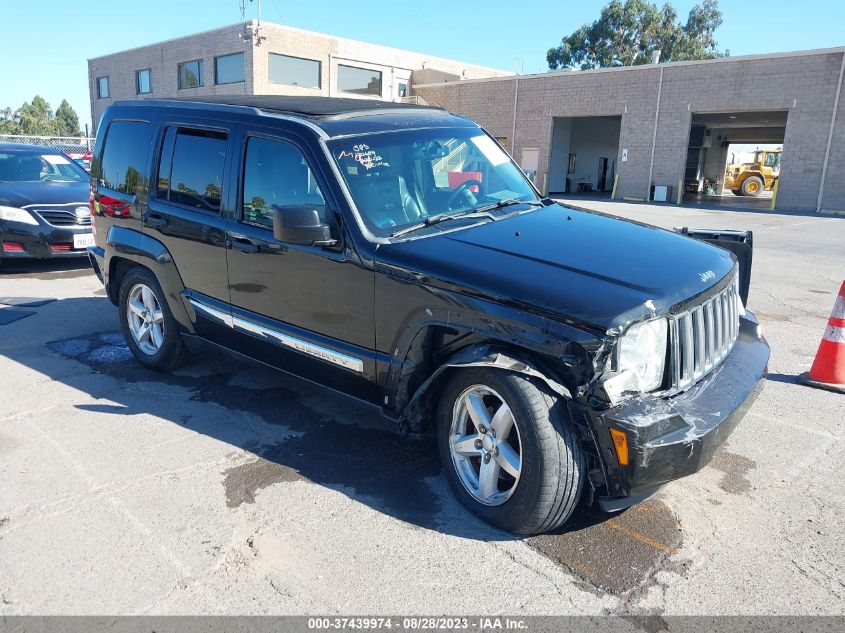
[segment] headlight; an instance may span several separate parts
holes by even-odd
[[[33,225],[38,225],[38,223],[32,215],[27,210],[12,207],[0,206],[0,220],[23,223]]]
[[[667,351],[668,321],[662,318],[636,324],[630,327],[620,339],[617,348],[617,370],[612,377],[603,382],[605,390],[614,402],[620,400],[620,396],[626,392],[647,392],[657,389],[663,382],[665,362]]]

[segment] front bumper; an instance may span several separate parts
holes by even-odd
[[[756,318],[749,312],[740,321],[739,335],[733,350],[716,369],[687,391],[670,398],[648,396],[634,399],[611,409],[601,411],[575,404],[573,413],[589,426],[600,456],[601,471],[591,471],[591,484],[600,492],[599,503],[607,511],[621,510],[643,500],[658,490],[662,484],[697,472],[710,462],[716,450],[734,429],[762,390],[767,372],[770,349],[760,332]],[[620,467],[610,435],[610,427],[623,431],[627,436],[629,452],[629,465]]]
[[[42,259],[62,257],[83,257],[87,255],[86,248],[73,249],[73,235],[78,234],[89,234],[93,231],[91,225],[79,225],[60,227],[41,222],[37,225],[24,224],[16,222],[0,222],[0,258],[22,258],[26,259],[33,258]],[[23,250],[8,251],[3,248],[3,242],[22,245]]]

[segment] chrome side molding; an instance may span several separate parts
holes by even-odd
[[[233,316],[202,303],[189,296],[189,301],[196,310],[211,319],[228,327],[269,340],[274,343],[318,359],[358,373],[364,373],[363,360],[290,336],[279,331],[242,318]]]

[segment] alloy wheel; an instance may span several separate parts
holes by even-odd
[[[160,350],[164,342],[164,316],[160,305],[153,291],[144,284],[136,284],[129,292],[126,308],[127,318],[130,332],[138,348],[146,355],[153,356]]]
[[[461,483],[470,495],[482,504],[494,506],[502,504],[510,498],[518,486],[522,465],[522,447],[518,426],[510,408],[503,398],[491,388],[484,385],[475,385],[466,389],[455,401],[449,438],[449,448],[453,463]]]

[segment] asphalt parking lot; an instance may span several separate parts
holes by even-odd
[[[769,380],[759,400],[706,470],[667,486],[651,501],[612,518],[583,508],[561,532],[524,540],[489,528],[464,511],[447,489],[433,445],[401,441],[384,422],[340,397],[273,371],[207,355],[169,376],[141,369],[122,343],[116,311],[82,262],[2,265],[0,299],[56,299],[41,305],[0,308],[32,312],[0,328],[0,614],[368,614],[431,613],[534,614],[843,614],[845,602],[845,486],[843,436],[845,396],[797,385],[794,377],[809,368],[845,272],[845,218],[677,208],[595,201],[582,204],[659,225],[754,230],[755,246],[750,309],[757,314],[772,348]]]

